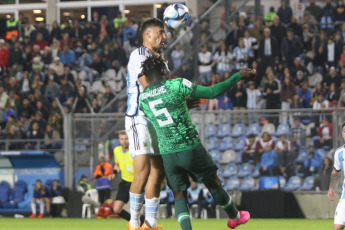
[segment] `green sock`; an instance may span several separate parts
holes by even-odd
[[[184,198],[177,198],[179,199],[175,199],[175,212],[179,223],[182,229],[183,230],[192,230],[191,222],[190,217],[189,209],[187,204],[187,200]]]
[[[218,189],[210,191],[211,194],[216,204],[220,205],[225,211],[228,214],[229,218],[233,219],[238,217],[238,211],[230,195],[221,187],[218,188]]]

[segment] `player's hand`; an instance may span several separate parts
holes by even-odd
[[[185,97],[186,102],[188,109],[191,109],[199,107],[200,101],[200,99],[197,99],[189,97]]]
[[[242,76],[244,80],[249,80],[253,79],[256,75],[256,71],[255,69],[243,68],[245,69],[241,69],[239,72]]]
[[[328,198],[330,201],[334,201],[334,193],[333,189],[330,188],[328,192]]]
[[[116,176],[117,175],[113,174],[109,176],[108,177],[109,180],[113,180]]]

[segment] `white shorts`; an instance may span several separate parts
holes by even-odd
[[[341,225],[345,225],[345,201],[344,199],[340,199],[337,206],[334,217],[334,224]]]
[[[138,155],[149,154],[159,154],[158,141],[156,133],[150,121],[144,116],[135,116],[131,117],[127,116],[125,118],[125,127],[129,142],[129,150],[132,157],[133,158]]]

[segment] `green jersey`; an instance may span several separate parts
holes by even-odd
[[[160,154],[166,154],[184,151],[192,148],[201,143],[199,138],[197,129],[192,122],[186,102],[185,97],[187,96],[191,96],[192,92],[195,90],[196,86],[186,79],[178,78],[155,83],[154,83],[144,89],[140,96],[140,106],[142,110],[152,123],[157,133],[160,152]]]

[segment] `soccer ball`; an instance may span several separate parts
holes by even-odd
[[[184,5],[179,3],[175,3],[170,5],[165,9],[164,13],[163,20],[167,26],[175,30],[179,30],[185,27],[186,27],[187,24],[189,19],[189,12],[188,8]]]

